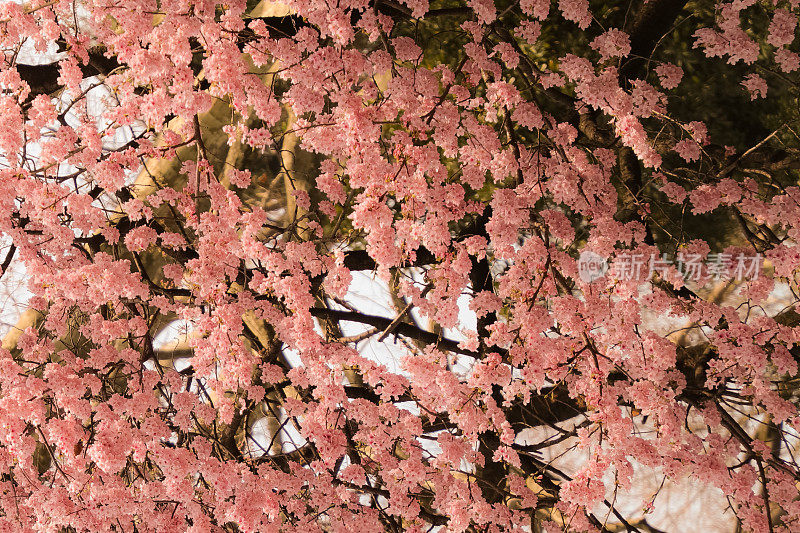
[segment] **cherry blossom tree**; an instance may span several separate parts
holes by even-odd
[[[617,503],[632,487],[634,470],[646,469],[666,483],[688,479],[717,488],[742,531],[800,531],[798,403],[800,224],[797,0],[632,0],[626,3],[579,0],[287,0],[286,4],[232,0],[40,0],[0,5],[0,230],[7,241],[1,271],[22,270],[31,297],[0,351],[0,531],[456,531],[658,531],[648,520],[659,491],[634,510]],[[378,314],[352,292],[384,287],[396,309]],[[374,357],[366,347],[382,346],[393,359]],[[558,457],[575,451],[583,459],[562,464]]]

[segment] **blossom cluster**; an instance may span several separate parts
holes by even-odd
[[[636,469],[647,468],[670,480],[698,477],[721,491],[745,531],[798,531],[797,368],[800,319],[769,307],[774,292],[793,293],[800,266],[800,196],[791,117],[776,131],[748,146],[720,146],[718,129],[672,107],[676,97],[696,86],[698,64],[720,58],[747,71],[733,83],[744,106],[789,93],[778,85],[798,69],[794,43],[798,2],[765,7],[750,0],[683,8],[694,29],[691,46],[662,47],[653,34],[671,31],[682,11],[652,0],[635,7],[647,16],[621,17],[625,10],[598,10],[586,0],[527,0],[506,8],[490,0],[469,0],[438,9],[426,0],[395,2],[288,0],[286,4],[171,0],[55,2],[0,3],[0,232],[12,242],[3,270],[14,260],[25,269],[30,306],[0,347],[0,531],[428,531],[440,525],[451,531],[603,530],[604,516],[621,516],[609,493],[631,489]],[[683,280],[737,281],[744,301],[734,306],[694,293]],[[396,308],[388,317],[353,291],[368,270],[389,291]],[[729,221],[731,245],[715,256],[699,229],[707,215]],[[683,338],[669,336],[645,319],[653,314],[691,325]],[[592,284],[612,253],[615,280],[648,282]],[[585,453],[579,465],[561,469],[559,446]],[[770,24],[749,28],[748,10],[762,9]],[[24,55],[51,51],[52,64],[25,64]],[[661,249],[684,250],[672,263]]]

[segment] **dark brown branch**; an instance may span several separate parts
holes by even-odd
[[[452,352],[475,357],[480,357],[477,352],[459,347],[457,342],[406,323],[398,323],[393,332],[396,335],[402,335],[409,338],[421,341]],[[354,322],[370,325],[379,329],[384,330],[392,324],[392,319],[348,311],[344,311],[321,308],[311,308],[311,313],[314,317]]]
[[[377,264],[370,256],[366,250],[353,250],[345,253],[344,264],[348,269],[355,271],[362,271],[377,269]],[[436,258],[430,251],[423,247],[416,249],[416,261],[405,263],[404,267],[422,266],[436,262]]]
[[[621,81],[641,78],[644,72],[650,57],[660,39],[673,27],[676,20],[686,5],[686,0],[650,0],[642,2],[636,14],[625,29],[630,34],[631,52],[628,59],[622,63],[619,73]]]
[[[5,273],[10,265],[11,261],[12,261],[16,251],[16,246],[12,243],[3,262],[0,266],[0,277]]]

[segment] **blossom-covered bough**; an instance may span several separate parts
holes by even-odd
[[[4,339],[0,359],[0,531],[655,531],[646,512],[619,508],[616,496],[630,490],[634,469],[649,469],[668,482],[691,478],[719,489],[743,531],[799,531],[798,440],[798,230],[800,226],[797,1],[551,0],[289,0],[284,4],[197,0],[56,0],[0,4],[0,230],[10,241],[1,268],[19,264],[28,280],[29,308]],[[382,315],[349,296],[367,275],[390,292],[397,311]],[[369,355],[364,343],[388,345],[396,365]],[[168,324],[186,326],[176,342],[163,341]],[[559,464],[560,454],[580,449],[582,461]]]

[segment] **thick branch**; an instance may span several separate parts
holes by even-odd
[[[649,0],[643,2],[629,25],[625,26],[631,41],[631,52],[628,59],[622,64],[619,72],[621,80],[629,80],[641,78],[644,73],[647,63],[657,44],[664,35],[668,33],[686,4],[686,0]]]
[[[394,329],[393,333],[424,342],[452,352],[475,357],[480,357],[477,352],[459,347],[459,343],[455,341],[406,323],[398,323]],[[321,308],[311,308],[311,314],[318,318],[326,318],[343,321],[355,322],[370,325],[383,331],[392,324],[392,319],[378,316],[346,311]]]

